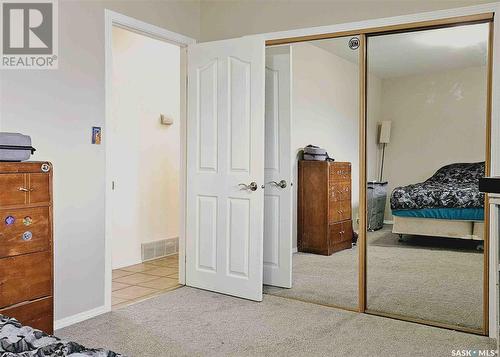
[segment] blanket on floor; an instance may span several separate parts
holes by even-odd
[[[118,357],[123,355],[102,349],[89,349],[77,343],[64,341],[56,337],[48,335],[43,332],[21,324],[16,319],[7,317],[0,314],[0,357],[29,357],[64,356],[83,357],[87,356],[102,357]]]

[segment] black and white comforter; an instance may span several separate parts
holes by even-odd
[[[15,319],[4,316],[0,314],[0,357],[30,357],[61,356],[84,357],[88,356],[101,357],[118,357],[123,355],[101,349],[88,349],[74,342],[67,342],[46,334],[44,332],[22,325]]]
[[[442,167],[431,177],[424,182],[396,188],[392,192],[390,201],[392,210],[407,209],[440,208],[480,208],[484,207],[484,194],[479,191],[479,179],[485,175],[485,162],[477,163],[460,163],[452,164]]]

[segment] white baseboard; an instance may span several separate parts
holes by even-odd
[[[105,313],[111,311],[103,305],[99,307],[86,311],[61,319],[55,321],[54,326],[54,331],[83,321]]]
[[[298,248],[296,247],[294,248],[292,248],[292,253],[297,253],[298,252]]]
[[[386,224],[393,225],[394,223],[394,221],[390,220],[384,220],[383,223]]]

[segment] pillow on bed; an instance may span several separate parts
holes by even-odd
[[[433,176],[429,178],[426,182],[436,182],[445,184],[464,183],[479,184],[479,179],[485,176],[485,162],[480,162],[476,163],[458,163],[447,165],[439,169]]]

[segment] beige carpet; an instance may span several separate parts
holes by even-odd
[[[367,260],[368,258],[367,281],[368,309],[479,329],[482,325],[482,283],[483,255],[476,250],[477,242],[427,237],[405,236],[404,241],[400,243],[397,235],[391,233],[389,225],[382,230],[368,234]],[[358,293],[358,252],[357,247],[328,256],[298,253],[293,256],[293,288],[286,289],[265,286],[265,292],[273,295],[337,306],[350,307],[357,307]]]
[[[489,338],[341,310],[265,295],[263,302],[258,303],[200,290],[184,287],[140,303],[120,309],[63,329],[55,332],[63,338],[74,340],[87,346],[104,347],[135,357],[191,356],[373,356],[452,356],[452,350],[476,350],[495,349],[495,344]]]

